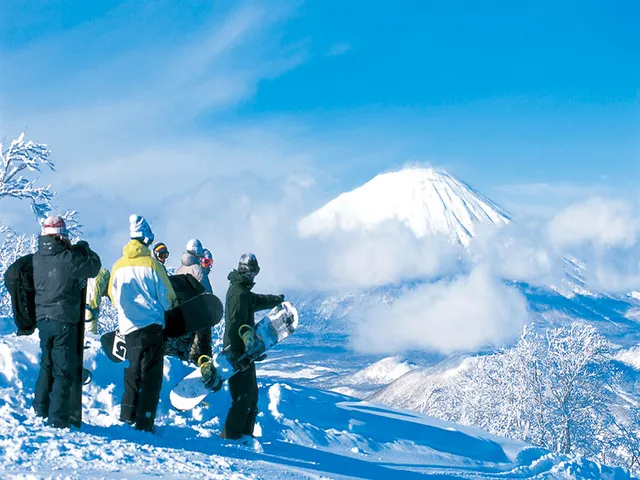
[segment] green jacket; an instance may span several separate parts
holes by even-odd
[[[255,311],[270,309],[282,303],[282,297],[274,295],[266,295],[256,294],[250,291],[255,284],[249,279],[234,269],[228,276],[230,284],[226,297],[225,320],[225,328],[223,344],[224,348],[228,347],[232,350],[240,353],[244,352],[244,345],[238,333],[238,329],[243,325],[255,326],[254,315]]]
[[[107,292],[110,279],[110,273],[108,269],[102,268],[96,277],[87,281],[87,300],[85,320],[89,321],[98,318],[102,297],[107,296]]]

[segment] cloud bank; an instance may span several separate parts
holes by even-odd
[[[631,204],[627,201],[597,197],[571,205],[553,217],[548,225],[548,234],[550,242],[558,248],[574,247],[586,244],[591,244],[597,247],[607,247],[628,246],[636,242],[640,224]]]
[[[487,346],[501,344],[514,338],[528,321],[527,301],[516,289],[504,285],[484,267],[476,267],[469,275],[461,276],[454,280],[421,286],[411,291],[385,308],[378,307],[363,314],[352,339],[354,348],[362,352],[376,354],[398,352],[416,349],[433,350],[446,354],[461,350],[474,350]]]

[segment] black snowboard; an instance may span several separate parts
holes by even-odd
[[[214,326],[221,320],[223,313],[223,305],[219,298],[212,294],[204,293],[192,298],[165,313],[165,327],[164,334],[165,338],[178,337],[205,328]],[[102,347],[109,359],[117,363],[126,360],[126,348],[124,336],[120,336],[116,330],[104,334],[101,338]]]
[[[17,328],[17,335],[31,335],[37,327],[35,307],[35,291],[33,275],[33,254],[29,254],[19,258],[13,264],[8,267],[4,275],[4,280],[5,286],[10,296],[14,316],[14,320]]]
[[[76,348],[79,360],[75,370],[71,385],[69,403],[69,422],[77,428],[80,428],[82,421],[82,388],[85,383],[85,370],[83,366],[84,354],[84,310],[86,302],[86,295],[87,291],[86,284],[82,291],[81,302],[80,317],[77,330],[78,334]]]

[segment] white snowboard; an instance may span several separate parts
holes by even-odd
[[[298,313],[295,307],[289,302],[284,302],[272,310],[256,324],[255,331],[257,335],[264,343],[264,349],[247,360],[252,361],[263,353],[290,336],[298,326]],[[197,367],[174,387],[170,393],[170,401],[174,408],[185,411],[194,408],[213,392],[202,383],[201,369]],[[235,358],[228,350],[223,350],[212,358],[221,382],[226,381],[241,370],[238,362],[239,358]]]

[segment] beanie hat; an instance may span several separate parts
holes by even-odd
[[[198,239],[191,239],[187,242],[186,247],[186,252],[191,254],[199,258],[203,257],[203,247],[201,241]]]
[[[48,236],[59,235],[64,237],[68,237],[68,232],[65,221],[61,216],[56,215],[47,217],[44,223],[42,234]]]
[[[159,242],[154,245],[153,250],[156,257],[161,253],[165,253],[169,254],[169,252],[168,248],[165,243],[161,242]]]
[[[148,246],[153,242],[154,236],[149,225],[145,219],[141,216],[133,214],[129,217],[130,227],[130,238],[140,240],[144,244]]]

